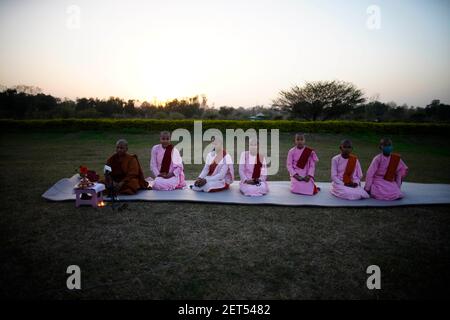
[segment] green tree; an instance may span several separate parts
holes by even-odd
[[[288,90],[280,92],[277,98],[273,101],[273,105],[291,113],[294,118],[299,118],[312,121],[321,120],[335,119],[339,118],[343,115],[350,113],[354,108],[365,101],[363,92],[352,83],[334,80],[336,81],[327,81],[307,82],[303,87],[295,86]]]

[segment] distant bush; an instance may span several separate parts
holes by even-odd
[[[157,119],[166,119],[167,117],[167,113],[162,111],[158,111],[160,112],[156,112],[154,116]]]
[[[251,128],[256,129],[278,129],[282,132],[288,132],[335,133],[370,132],[374,132],[384,134],[450,134],[450,124],[428,123],[409,123],[391,122],[387,123],[369,122],[347,121],[322,121],[318,122],[306,121],[280,120],[251,121],[241,120],[202,120],[202,126],[204,130],[211,128],[216,128],[223,131],[226,129],[236,129],[240,128],[246,130]],[[155,132],[165,130],[174,130],[178,128],[184,128],[189,130],[193,130],[194,120],[172,120],[140,119],[64,119],[32,120],[19,120],[1,119],[0,124],[1,132],[16,131],[33,132],[54,131],[69,132],[89,130],[112,131]]]
[[[169,113],[169,119],[176,120],[185,119],[185,117],[182,113],[178,112],[173,112]]]

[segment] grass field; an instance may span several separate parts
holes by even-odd
[[[345,299],[379,299],[450,297],[450,206],[422,206],[384,209],[287,207],[138,202],[129,204],[127,209],[120,211],[109,209],[75,208],[73,202],[53,203],[41,199],[41,194],[60,178],[72,176],[75,170],[81,163],[100,172],[106,158],[114,151],[114,142],[123,136],[130,142],[130,152],[138,154],[144,170],[148,176],[149,149],[158,141],[158,134],[129,134],[93,132],[73,133],[14,133],[1,135],[0,190],[2,205],[0,220],[1,259],[0,292],[2,297],[16,298],[61,299],[79,298],[218,299],[311,299],[318,298]],[[407,181],[434,183],[450,183],[450,141],[443,136],[409,135],[392,136],[396,150],[402,154],[410,169]],[[329,181],[330,158],[338,152],[337,145],[344,135],[314,134],[308,137],[308,143],[317,150],[320,159],[315,180]],[[351,136],[364,170],[377,152],[377,134]],[[72,264],[79,265],[82,271],[82,291],[66,290],[66,267]],[[370,291],[366,286],[366,267],[373,264],[379,265],[382,273],[382,289]],[[291,135],[281,134],[280,153],[282,169],[291,141]],[[188,180],[197,176],[201,166],[191,165],[185,167]],[[281,170],[272,180],[287,180],[286,172]]]

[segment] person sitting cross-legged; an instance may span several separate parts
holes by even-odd
[[[266,181],[267,177],[267,170],[266,159],[259,151],[257,139],[250,139],[249,144],[249,151],[242,152],[239,164],[240,186],[240,191],[247,196],[261,196],[268,193],[268,185]]]
[[[356,200],[370,198],[369,194],[361,187],[361,180],[363,176],[360,163],[357,157],[352,152],[353,148],[351,140],[343,140],[340,145],[341,154],[334,156],[331,161],[331,178],[332,182],[330,191],[334,196],[348,200]]]
[[[112,186],[116,194],[120,194],[129,195],[136,194],[139,189],[150,189],[149,183],[145,180],[142,169],[138,160],[137,155],[131,154],[128,153],[128,141],[121,139],[116,142],[116,152],[107,160],[106,164],[112,168],[112,172],[108,175],[105,176],[105,180],[101,181],[106,185],[108,191],[110,186]]]
[[[305,145],[306,141],[304,133],[296,133],[294,138],[295,146],[289,150],[286,164],[291,180],[291,192],[293,193],[307,195],[314,195],[318,193],[319,189],[315,184],[314,180],[315,168],[316,164],[319,160],[314,150],[311,148]]]
[[[384,200],[394,200],[402,198],[403,194],[401,191],[401,187],[403,179],[407,174],[408,168],[399,154],[392,153],[393,148],[391,139],[387,138],[384,138],[380,140],[379,148],[382,152],[374,157],[368,169],[366,176],[365,190],[375,199]]]
[[[191,187],[193,191],[215,192],[227,190],[234,179],[234,171],[232,159],[223,147],[222,139],[218,137],[212,138],[213,142],[214,150],[208,153],[205,165],[199,176]]]
[[[151,154],[150,169],[156,177],[152,185],[153,190],[161,190],[168,191],[183,188],[186,184],[182,159],[179,152],[171,143],[171,134],[167,131],[160,132],[160,143],[152,147]]]

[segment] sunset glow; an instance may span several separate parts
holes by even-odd
[[[435,99],[450,103],[450,23],[449,1],[378,1],[379,24],[372,28],[368,25],[374,14],[371,10],[372,1],[204,1],[200,0],[188,1],[28,1],[1,1],[0,6],[0,39],[2,46],[0,54],[0,84],[8,86],[23,84],[37,86],[54,96],[73,98],[84,96],[105,98],[111,96],[151,101],[205,94],[211,104],[239,106],[269,105],[280,90],[308,81],[337,79],[352,82],[364,90],[368,97],[378,97],[382,100],[423,106]]]

